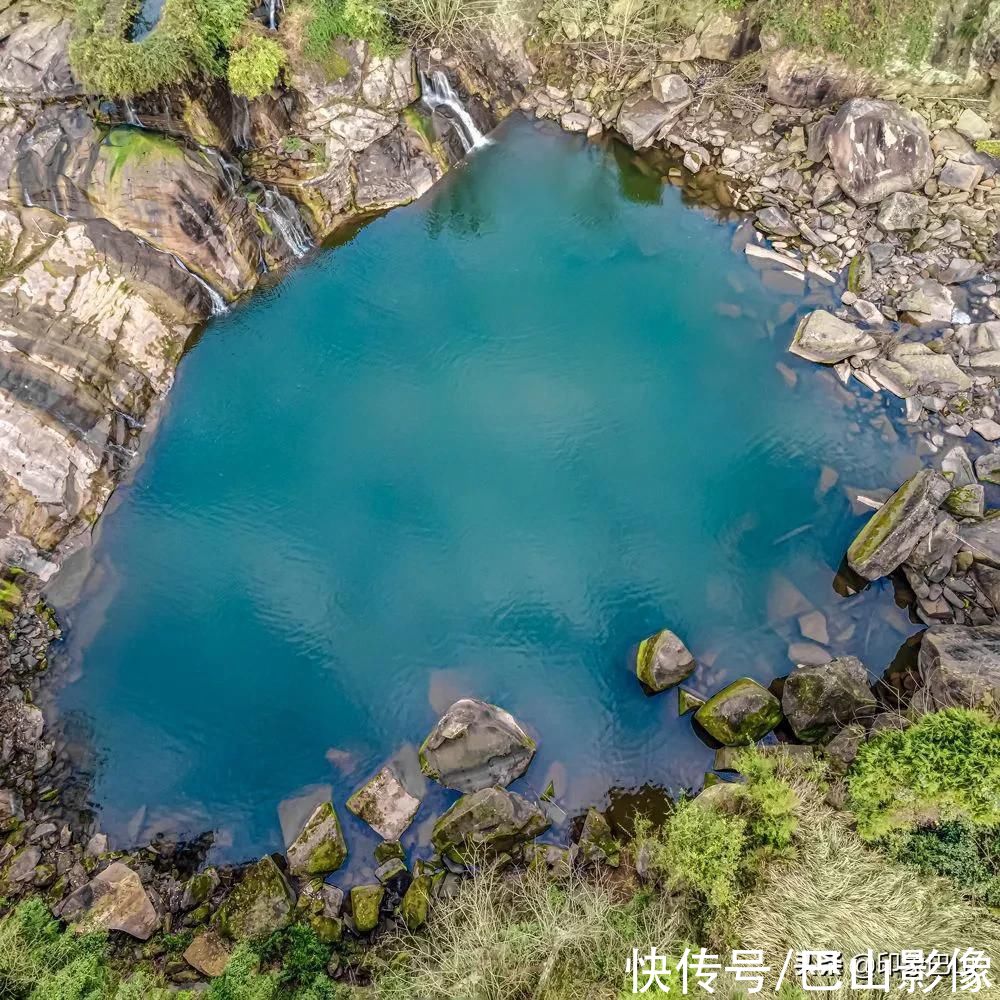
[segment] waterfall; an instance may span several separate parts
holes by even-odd
[[[127,124],[139,128],[144,127],[135,110],[130,99],[126,98],[123,101],[123,111]]]
[[[167,253],[182,270],[189,274],[205,291],[209,298],[211,305],[211,316],[219,316],[228,312],[228,306],[220,293],[203,278],[188,267],[178,255],[171,253]],[[161,251],[155,247],[151,248],[165,254],[166,251]]]
[[[277,31],[277,12],[280,4],[280,0],[268,0],[268,27],[273,31]]]
[[[312,241],[306,229],[295,203],[289,198],[273,188],[263,188],[258,208],[273,229],[297,259],[303,256],[312,248]]]
[[[458,120],[453,123],[463,145],[465,152],[491,144],[490,140],[481,133],[471,116],[461,103],[445,72],[441,70],[435,70],[429,80],[424,72],[420,71],[422,101],[432,112],[442,106],[450,109]]]
[[[248,150],[251,145],[251,126],[249,104],[246,98],[237,98],[234,94],[231,98],[232,106],[232,129],[233,139],[237,148],[241,150]]]
[[[241,168],[235,163],[225,158],[219,151],[212,147],[198,146],[202,153],[215,164],[225,186],[229,198],[236,198],[240,193],[243,177]]]

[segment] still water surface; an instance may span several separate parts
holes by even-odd
[[[911,628],[884,589],[840,599],[831,586],[842,552],[863,518],[850,509],[850,489],[888,485],[912,468],[912,444],[894,435],[877,406],[785,351],[800,300],[771,289],[732,246],[735,227],[684,206],[678,192],[635,170],[620,150],[514,120],[483,150],[420,202],[380,219],[212,325],[186,360],[147,459],[101,524],[84,593],[71,607],[67,655],[75,677],[60,699],[105,828],[119,845],[166,829],[189,833],[215,828],[219,857],[238,858],[282,847],[278,804],[312,785],[329,786],[338,804],[385,759],[419,742],[453,698],[472,694],[504,705],[540,738],[540,753],[518,790],[538,793],[554,777],[558,803],[571,815],[606,800],[609,787],[698,787],[711,756],[686,719],[678,720],[674,692],[647,699],[628,670],[628,652],[638,639],[667,623],[684,637],[702,664],[690,686],[707,692],[744,673],[767,681],[787,671],[799,615],[815,606],[826,612],[832,652],[856,652],[881,673]],[[451,794],[433,789],[405,843],[418,841]],[[376,838],[345,816],[357,876]]]

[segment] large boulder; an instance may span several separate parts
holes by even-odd
[[[80,93],[81,89],[74,79],[69,65],[68,50],[73,28],[72,17],[57,4],[35,3],[28,0],[0,4],[0,92],[5,99],[39,101],[71,97]]]
[[[694,670],[696,665],[693,656],[681,640],[672,631],[665,629],[641,641],[636,656],[636,675],[643,684],[654,692],[660,692],[685,680]]]
[[[878,83],[870,72],[849,65],[826,53],[807,53],[795,50],[787,50],[772,57],[768,65],[767,78],[768,97],[774,102],[793,107],[818,107],[873,93]]]
[[[931,705],[937,709],[955,706],[981,708],[1000,716],[1000,625],[967,626],[951,625],[934,625],[923,634],[918,658],[918,666],[923,690]]]
[[[294,875],[304,876],[329,874],[341,867],[347,856],[347,845],[335,810],[331,802],[327,801],[320,804],[314,811],[297,837],[287,850],[289,870]]]
[[[638,149],[650,144],[659,132],[673,121],[681,108],[671,105],[665,105],[651,97],[626,102],[617,116],[616,129],[633,148]]]
[[[296,894],[271,856],[266,856],[245,869],[242,877],[223,902],[216,914],[219,930],[228,937],[239,940],[265,936],[285,926],[291,920],[296,900]]]
[[[355,197],[357,207],[366,210],[384,209],[411,202],[427,191],[442,174],[441,165],[427,149],[420,137],[405,127],[399,127],[390,134],[375,141],[359,155],[355,167],[357,179]]]
[[[410,793],[392,769],[386,766],[352,795],[346,803],[349,810],[363,820],[385,840],[392,842],[398,841],[412,821],[420,805],[420,799]]]
[[[798,665],[786,679],[782,695],[782,709],[797,737],[804,742],[826,742],[839,730],[854,722],[874,718],[877,706],[869,684],[868,672],[860,660],[852,656],[844,656],[819,666]]]
[[[99,931],[120,931],[142,941],[147,940],[159,926],[159,917],[137,874],[125,864],[116,861],[66,898],[58,908],[58,915],[73,925],[80,934]]]
[[[209,978],[215,978],[223,974],[231,956],[230,948],[224,939],[213,930],[207,930],[195,937],[183,953],[183,957],[187,963],[203,975]]]
[[[845,102],[836,113],[824,123],[825,144],[842,189],[850,198],[862,205],[877,203],[895,191],[913,191],[923,187],[931,176],[934,160],[926,125],[920,117],[894,102],[855,97]]]
[[[472,792],[493,785],[507,785],[526,771],[535,753],[536,745],[511,715],[503,709],[476,699],[462,699],[450,706],[420,747],[419,758],[423,772],[443,785],[464,792]]]
[[[757,741],[777,726],[782,720],[781,704],[773,694],[757,682],[749,678],[741,678],[717,693],[698,709],[694,717],[700,726],[718,742],[728,746],[744,745]]]
[[[939,508],[950,491],[949,481],[934,470],[925,468],[902,485],[872,516],[853,541],[847,552],[847,560],[851,568],[865,579],[874,580],[890,574],[906,560],[919,541],[927,535],[934,526]]]
[[[436,821],[432,833],[432,841],[434,848],[459,864],[474,860],[479,855],[493,856],[513,851],[547,830],[550,824],[540,809],[522,797],[500,787],[491,787],[463,796]]]
[[[989,511],[979,524],[964,524],[960,526],[960,536],[965,546],[973,552],[976,566],[984,564],[990,567],[1000,568],[1000,511]]]
[[[385,895],[385,886],[378,884],[368,884],[353,887],[350,892],[352,914],[355,930],[359,933],[371,933],[378,925],[382,902]]]
[[[861,352],[873,350],[877,345],[873,337],[858,327],[840,319],[821,308],[810,313],[799,322],[789,348],[790,352],[811,361],[827,364],[835,364]]]

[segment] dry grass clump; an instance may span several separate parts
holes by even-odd
[[[532,868],[510,875],[488,866],[464,883],[454,898],[438,902],[425,934],[401,937],[395,957],[375,973],[379,996],[391,1000],[516,1000],[521,997],[536,1000],[617,1000],[630,982],[624,967],[632,948],[668,950],[679,940],[678,920],[667,896],[639,891],[606,875],[573,875],[555,881],[543,868]]]

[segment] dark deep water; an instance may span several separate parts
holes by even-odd
[[[766,681],[789,670],[788,643],[801,640],[796,617],[815,606],[828,615],[831,653],[855,652],[880,674],[911,628],[886,589],[841,599],[831,586],[840,557],[864,516],[852,512],[849,492],[896,483],[914,467],[913,446],[893,431],[880,404],[785,352],[801,297],[774,291],[732,246],[735,227],[684,206],[678,191],[638,173],[618,151],[517,119],[421,202],[380,219],[211,326],[185,362],[147,459],[101,524],[82,598],[67,608],[72,679],[59,700],[106,830],[118,846],[165,829],[189,834],[215,828],[219,857],[234,859],[281,848],[278,804],[312,785],[330,786],[349,838],[356,878],[377,838],[341,808],[346,797],[386,759],[420,742],[441,711],[462,694],[493,700],[513,712],[540,740],[540,754],[515,789],[536,794],[554,777],[558,803],[572,816],[619,786],[698,787],[713,755],[677,712],[675,692],[646,699],[628,668],[630,647],[665,624],[684,637],[701,664],[690,686],[705,693],[745,673]],[[433,789],[404,843],[420,840],[453,794]]]

